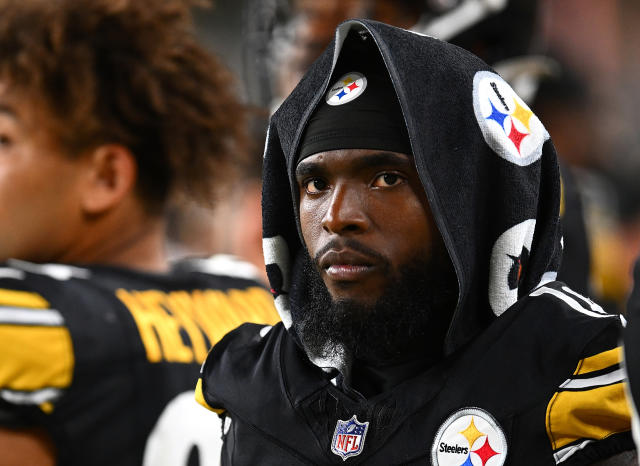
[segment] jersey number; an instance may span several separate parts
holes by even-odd
[[[144,454],[143,466],[212,466],[220,464],[220,454],[222,446],[221,433],[221,420],[215,413],[208,411],[196,402],[193,391],[188,391],[180,394],[169,402],[160,416],[147,441]]]

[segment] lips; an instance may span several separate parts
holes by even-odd
[[[329,278],[336,281],[356,281],[362,278],[367,274],[373,271],[375,267],[375,261],[371,258],[350,250],[344,250],[340,251],[330,250],[320,258],[319,265]]]

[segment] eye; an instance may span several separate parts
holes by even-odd
[[[317,178],[312,179],[304,181],[304,187],[307,193],[312,194],[317,194],[327,189],[327,183],[321,179]]]
[[[397,185],[401,183],[404,179],[400,175],[393,173],[383,173],[375,178],[372,186],[382,188],[392,187]]]
[[[7,147],[11,145],[12,141],[10,137],[5,134],[0,133],[0,146]]]

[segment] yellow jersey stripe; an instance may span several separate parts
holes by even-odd
[[[603,439],[613,434],[630,430],[630,414],[623,383],[614,383],[616,384],[580,391],[563,391],[555,393],[547,407],[546,420],[546,430],[554,451],[580,439]]]
[[[65,388],[69,386],[72,379],[74,363],[73,348],[70,333],[66,327],[53,327],[6,325],[0,325],[0,340],[2,344],[0,348],[0,388],[19,391],[32,391],[50,387],[59,388]]]
[[[586,374],[587,373],[599,370],[612,366],[621,362],[622,358],[622,347],[618,347],[581,360],[574,375]]]
[[[49,303],[40,294],[32,292],[12,290],[10,289],[0,289],[0,306],[17,307],[22,307],[38,309],[44,309],[49,307]]]
[[[209,410],[214,412],[218,414],[221,414],[226,410],[222,409],[218,409],[212,408],[206,401],[202,389],[202,380],[203,379],[199,378],[197,384],[195,392],[195,398],[198,403],[203,406]]]

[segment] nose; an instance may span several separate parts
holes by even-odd
[[[366,231],[369,225],[369,221],[366,211],[365,199],[362,193],[356,188],[347,184],[343,184],[335,187],[326,210],[322,219],[322,226],[325,231],[336,234],[355,233]]]

